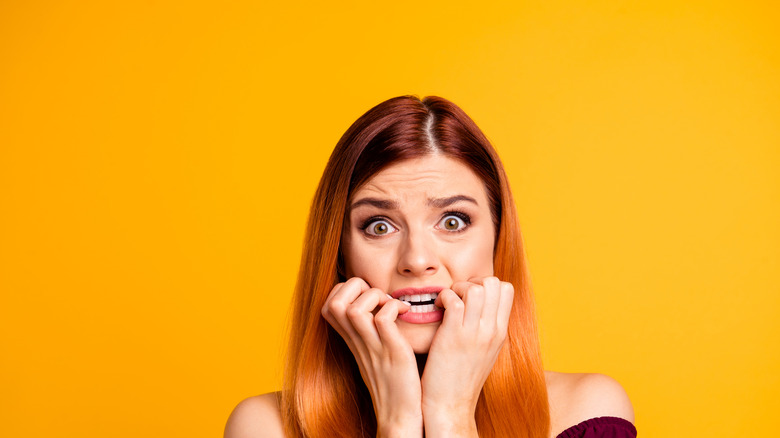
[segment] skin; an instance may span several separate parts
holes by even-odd
[[[455,282],[493,276],[493,252],[495,233],[486,191],[481,180],[469,167],[453,159],[438,154],[394,164],[378,173],[354,193],[352,205],[366,198],[395,201],[398,209],[386,209],[366,204],[351,209],[349,229],[342,238],[342,246],[346,262],[347,277],[360,277],[373,287],[389,293],[401,288],[435,285],[450,288]],[[398,330],[416,353],[428,353],[440,323],[414,324],[397,320]],[[373,217],[386,217],[374,224],[387,223],[390,227],[384,236],[371,235],[372,230],[360,230],[362,223]],[[458,196],[473,198],[477,203],[463,200],[442,208],[430,206],[428,200]],[[459,224],[457,232],[447,230],[443,223],[444,218],[455,219]],[[467,214],[471,223],[467,225],[461,218],[447,214],[450,210]]]
[[[429,437],[458,435],[476,436],[475,410],[478,396],[505,339],[513,295],[512,285],[493,277],[493,247],[495,232],[484,184],[470,168],[455,159],[436,154],[394,164],[375,175],[354,193],[349,216],[349,228],[341,238],[349,281],[335,286],[323,308],[323,316],[343,337],[356,357],[364,380],[372,395],[380,436],[422,436],[423,428]],[[408,305],[388,297],[387,293],[404,287],[443,286],[435,304],[445,309],[443,321],[423,324],[409,323],[395,318],[409,310]],[[428,353],[424,373],[419,377],[415,354]]]
[[[484,185],[477,175],[461,162],[442,155],[435,154],[394,164],[375,175],[352,195],[348,229],[341,238],[348,280],[335,286],[322,309],[322,315],[342,336],[354,355],[372,398],[381,437],[434,437],[443,436],[476,437],[475,409],[478,396],[505,340],[514,286],[493,276],[493,245],[495,233]],[[611,378],[598,374],[571,374],[546,372],[551,413],[551,438],[569,426],[597,416],[618,416],[633,421],[633,410],[624,390]],[[226,426],[225,437],[282,437],[281,420],[275,395],[267,394],[246,399],[236,407]],[[424,324],[411,324],[396,318],[410,309],[408,305],[387,295],[401,287],[443,286],[435,304],[445,309],[443,321]],[[465,197],[445,206],[430,201],[453,197]],[[420,376],[417,358],[426,358],[424,370]],[[367,199],[384,202],[360,202]]]

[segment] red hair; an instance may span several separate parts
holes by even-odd
[[[481,437],[547,437],[549,432],[549,409],[527,262],[514,204],[505,173],[496,152],[479,128],[459,107],[445,99],[431,96],[421,100],[413,96],[402,96],[380,103],[355,121],[338,142],[325,169],[312,204],[290,322],[290,335],[281,401],[282,416],[287,437],[376,437],[376,420],[370,395],[361,377],[356,361],[343,339],[321,316],[321,309],[330,291],[338,282],[343,281],[340,241],[347,219],[347,207],[352,193],[375,174],[390,164],[428,154],[439,153],[461,160],[481,178],[486,187],[496,230],[494,257],[494,275],[515,285],[515,293],[506,342],[481,392],[476,409],[476,423]]]

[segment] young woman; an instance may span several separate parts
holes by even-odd
[[[485,136],[461,109],[443,98],[403,96],[380,103],[357,120],[341,138],[329,160],[312,204],[292,315],[290,340],[283,391],[245,399],[235,408],[226,425],[225,437],[564,437],[634,437],[633,410],[626,393],[615,380],[600,374],[569,374],[543,371],[527,264],[513,201],[501,162]]]

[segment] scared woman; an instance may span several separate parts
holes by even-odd
[[[327,164],[312,204],[291,318],[291,329],[283,391],[247,398],[236,407],[226,425],[225,437],[529,437],[635,437],[632,406],[622,386],[606,375],[561,373],[543,370],[528,267],[514,203],[501,162],[484,134],[460,108],[444,98],[404,96],[384,101],[360,117],[340,139]]]

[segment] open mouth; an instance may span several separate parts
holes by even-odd
[[[443,286],[431,285],[427,286],[402,288],[394,291],[391,295],[394,299],[400,300],[411,305],[410,310],[398,315],[398,320],[405,322],[403,323],[420,324],[436,323],[443,320],[444,309],[435,305],[434,303],[439,294],[444,288]]]
[[[410,313],[426,313],[435,311],[437,309],[434,303],[439,292],[431,293],[408,295],[403,295],[397,298],[411,305]]]

